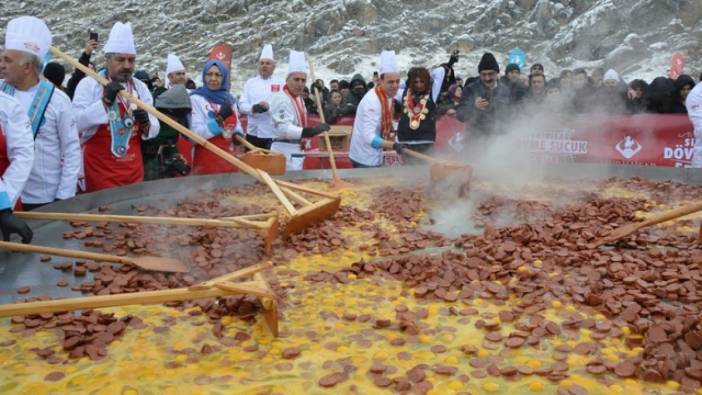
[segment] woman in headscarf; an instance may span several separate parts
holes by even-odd
[[[206,63],[202,74],[203,86],[191,92],[192,110],[192,130],[207,139],[211,143],[233,155],[232,138],[236,135],[243,136],[242,128],[240,124],[236,100],[228,91],[229,83],[229,72],[224,64],[217,60],[211,60]],[[220,158],[202,146],[196,145],[194,149],[192,173],[197,175],[232,172],[237,172],[237,168]]]

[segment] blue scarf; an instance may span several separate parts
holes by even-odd
[[[191,95],[199,95],[205,98],[209,102],[217,104],[221,106],[227,103],[231,105],[235,104],[236,100],[228,91],[226,88],[229,84],[229,73],[223,63],[218,60],[210,60],[205,65],[202,75],[203,86],[192,91]],[[207,87],[206,76],[207,72],[212,66],[216,66],[222,75],[222,83],[219,89],[215,90],[211,90]]]
[[[35,140],[39,129],[43,124],[45,119],[44,116],[49,103],[56,87],[50,82],[46,80],[40,80],[39,87],[31,103],[27,114],[31,123],[31,128]],[[15,96],[15,87],[3,81],[0,85],[0,90],[11,96]]]

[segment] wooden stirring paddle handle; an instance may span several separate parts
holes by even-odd
[[[18,243],[10,242],[0,241],[0,249],[11,250],[9,251],[32,253],[42,254],[89,260],[105,262],[110,262],[124,264],[133,264],[133,262],[130,258],[113,255],[68,249],[64,249],[52,247]]]
[[[418,152],[408,148],[404,148],[402,151],[403,155],[405,153],[418,159],[423,160],[431,164],[435,164],[440,162],[440,161],[432,157]]]
[[[16,212],[15,215],[20,218],[28,220],[74,221],[98,222],[121,223],[132,223],[151,224],[166,225],[189,226],[226,227],[234,227],[251,226],[250,222],[244,219],[240,219],[235,217],[225,220],[221,219],[174,217],[138,216],[128,215],[100,214],[70,213],[61,213],[32,211],[30,212]]]
[[[340,177],[338,174],[335,158],[333,150],[328,132],[325,131],[323,134],[331,167],[333,179],[337,182],[340,181]],[[316,85],[313,84],[314,94],[318,111],[319,116],[322,123],[326,123],[325,117],[319,90],[318,90]],[[312,81],[315,82],[314,74],[314,70],[313,63],[310,59],[309,67],[310,65],[310,76]]]
[[[638,224],[638,229],[654,225],[684,216],[690,214],[697,212],[702,210],[702,202],[699,202],[674,209],[660,214],[646,220]]]

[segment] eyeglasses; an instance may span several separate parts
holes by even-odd
[[[539,70],[543,71],[543,67],[539,66],[534,66],[530,69],[535,70]]]
[[[221,78],[222,76],[223,75],[219,73],[209,72],[204,75],[207,77],[214,77]]]

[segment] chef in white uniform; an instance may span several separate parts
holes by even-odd
[[[168,89],[175,85],[181,85],[185,86],[188,79],[185,67],[178,56],[174,54],[168,54],[167,59],[167,65],[165,73],[166,79],[165,84],[165,88]]]
[[[69,97],[47,80],[41,78],[43,63],[52,41],[52,35],[44,22],[35,17],[23,16],[10,21],[6,32],[4,57],[6,65],[5,79],[0,82],[0,90],[18,100],[29,117],[35,150],[33,168],[21,194],[22,208],[27,211],[55,201],[71,198],[75,195],[82,157],[74,113]],[[38,46],[24,45],[28,40],[37,40]]]
[[[19,197],[32,169],[34,157],[34,144],[31,133],[31,129],[28,117],[17,99],[0,92],[0,230],[4,241],[9,241],[12,234],[20,234],[23,243],[31,242],[32,232],[25,222],[14,216],[12,210]]]
[[[398,92],[400,84],[400,74],[394,51],[383,51],[380,56],[380,76],[379,85],[374,89],[368,91],[358,105],[352,133],[349,154],[353,167],[358,168],[383,166],[383,149],[393,149],[401,155],[403,145],[395,142],[395,136],[393,124],[394,98]]]
[[[290,51],[289,68],[286,83],[281,92],[274,93],[271,98],[270,109],[274,127],[274,138],[271,150],[285,154],[287,160],[286,164],[287,170],[303,170],[304,154],[300,146],[300,138],[310,138],[331,129],[326,123],[321,123],[314,127],[307,127],[307,114],[302,95],[306,84],[307,74],[307,66],[303,52]]]
[[[245,85],[240,98],[239,109],[242,113],[248,115],[248,122],[246,139],[255,146],[266,149],[270,149],[273,141],[274,133],[273,131],[274,127],[270,109],[270,105],[271,97],[274,93],[282,91],[285,81],[278,77],[273,76],[276,65],[274,58],[273,49],[271,44],[266,44],[263,49],[258,62],[258,69],[259,75],[248,80]]]

